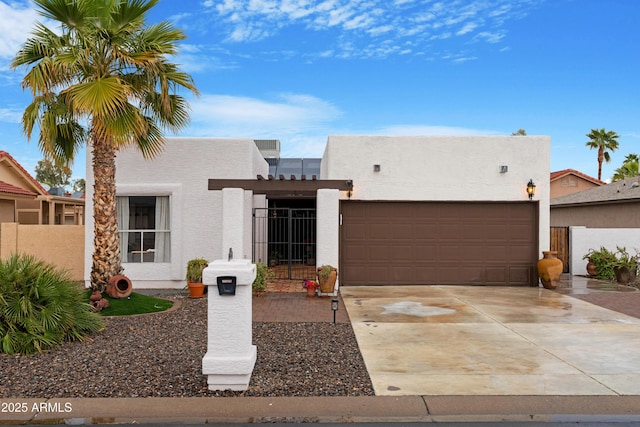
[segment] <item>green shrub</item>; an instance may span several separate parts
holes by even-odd
[[[607,280],[615,280],[615,272],[613,268],[626,267],[634,271],[638,269],[637,260],[638,256],[631,256],[628,252],[625,247],[616,246],[616,252],[611,251],[602,246],[599,250],[590,249],[587,254],[584,255],[583,259],[587,259],[595,264],[597,271],[597,278]]]
[[[32,256],[16,254],[5,260],[0,260],[0,352],[11,354],[17,353],[30,354],[44,351],[69,340],[82,340],[87,334],[101,330],[104,324],[98,314],[92,312],[89,305],[83,301],[84,292],[80,284],[73,281],[67,271],[57,269],[53,265],[37,260]]]
[[[256,263],[256,277],[252,285],[253,294],[257,294],[264,293],[267,288],[267,281],[271,279],[275,276],[274,272],[264,263]]]

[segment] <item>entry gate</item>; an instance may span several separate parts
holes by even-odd
[[[288,208],[253,208],[253,247],[252,254],[253,262],[260,262],[267,263],[275,274],[275,279],[308,279],[315,278],[316,228],[316,209]]]

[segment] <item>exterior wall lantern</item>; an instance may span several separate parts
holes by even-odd
[[[530,179],[527,185],[527,192],[529,200],[532,200],[535,193],[535,190],[536,186],[533,182],[532,179]]]
[[[348,190],[348,198],[350,201],[352,193],[353,189],[353,181],[351,180],[347,180],[346,183],[349,189]]]

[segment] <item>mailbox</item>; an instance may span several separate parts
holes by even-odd
[[[235,295],[236,291],[236,276],[218,276],[217,279],[217,283],[219,295]]]

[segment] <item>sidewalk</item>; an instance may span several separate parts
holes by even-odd
[[[0,424],[16,424],[35,423],[80,425],[85,424],[125,424],[177,423],[190,424],[300,422],[324,422],[345,423],[368,422],[461,422],[468,421],[497,422],[506,421],[523,422],[527,421],[582,422],[614,421],[621,422],[640,422],[640,396],[590,396],[584,397],[562,396],[412,396],[388,397],[324,397],[302,398],[291,397],[221,398],[144,398],[130,399],[108,398],[86,399],[52,399],[47,401],[34,399],[11,399],[2,401],[2,407],[9,411],[17,405],[25,405],[25,412],[0,413]]]

